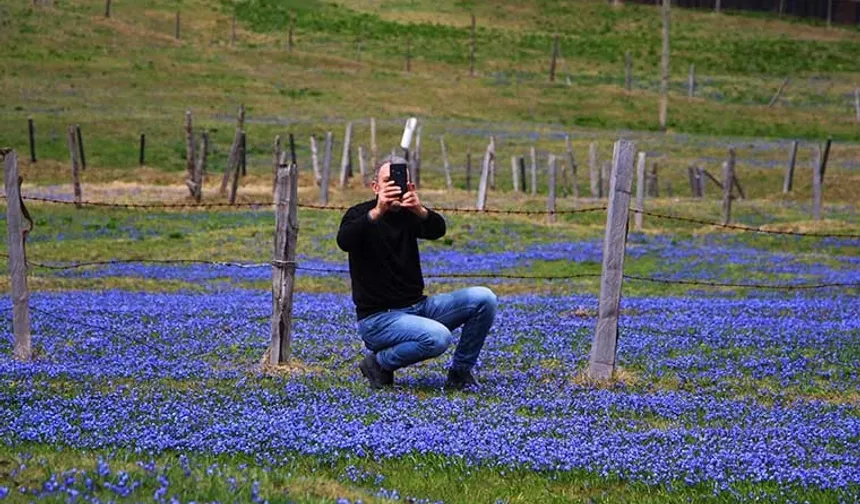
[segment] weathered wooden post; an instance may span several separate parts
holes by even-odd
[[[654,198],[659,197],[658,176],[657,177],[658,167],[658,162],[652,163],[652,168],[649,174],[647,184],[647,196],[650,198]]]
[[[690,165],[688,168],[688,178],[691,191],[691,197],[695,198],[700,196],[698,189],[698,183],[697,179],[698,175],[694,166]]]
[[[465,187],[467,191],[471,191],[471,147],[469,147],[467,151],[465,171]]]
[[[813,216],[816,221],[821,220],[822,194],[822,177],[823,157],[822,152],[820,147],[816,146],[812,169],[813,175],[813,182],[812,186],[813,190]]]
[[[568,163],[571,169],[571,184],[573,197],[578,199],[580,197],[578,183],[578,178],[577,173],[578,169],[569,135],[565,135],[566,153],[567,153]]]
[[[318,149],[316,140],[315,135],[311,135],[310,140],[310,145],[312,161],[312,166],[315,184],[318,186],[320,185],[321,177],[321,172],[319,164]]]
[[[559,52],[559,37],[557,33],[553,37],[553,45],[551,59],[550,71],[549,78],[550,82],[554,82],[555,78],[556,66],[556,62]]]
[[[490,172],[490,165],[492,154],[491,150],[492,146],[492,136],[491,141],[487,147],[483,158],[481,174],[478,190],[476,208],[481,211],[485,210]]]
[[[294,45],[294,38],[295,18],[295,14],[291,10],[290,15],[288,33],[288,53],[292,52]]]
[[[520,156],[518,160],[519,168],[519,177],[521,188],[523,193],[527,193],[526,180],[526,174],[525,161],[524,157]]]
[[[475,15],[473,12],[471,15],[471,33],[470,54],[469,58],[470,62],[470,76],[473,77],[475,76],[475,62],[476,40],[476,20]]]
[[[328,131],[326,135],[324,147],[324,153],[320,187],[320,201],[322,205],[328,205],[328,189],[330,177],[330,170],[333,146],[333,137],[332,132]]]
[[[855,102],[855,106],[856,122],[860,123],[860,87],[855,87],[854,92]]]
[[[105,18],[110,18],[111,16],[111,0],[105,0]]]
[[[715,0],[715,11],[718,15],[721,11],[721,0]]]
[[[556,222],[556,217],[555,213],[556,209],[556,172],[557,168],[556,163],[556,158],[554,154],[549,154],[548,159],[548,180],[547,213],[547,222],[551,224]]]
[[[79,155],[81,171],[86,171],[86,161],[85,152],[82,135],[81,129],[79,125],[75,125],[75,131],[76,139]]]
[[[591,198],[602,198],[600,170],[598,166],[598,146],[596,140],[589,145],[589,163],[590,185]]]
[[[832,138],[828,137],[825,143],[821,160],[820,176],[822,185],[824,178],[829,159],[830,152],[831,148]]]
[[[635,144],[625,140],[618,140],[614,146],[606,227],[603,245],[603,253],[597,325],[591,351],[587,374],[591,379],[603,380],[610,379],[615,369],[618,334],[618,323],[628,218],[628,211],[631,191]]]
[[[231,47],[235,47],[237,37],[236,36],[236,16],[235,11],[232,16],[231,27],[231,41],[230,43]]]
[[[269,352],[269,364],[275,365],[287,362],[291,354],[291,327],[296,265],[296,247],[298,228],[297,201],[297,188],[298,184],[297,167],[292,164],[286,164],[286,153],[283,153],[277,176],[274,248],[272,267],[272,295],[273,311],[271,323],[271,340]]]
[[[668,96],[670,76],[670,12],[671,0],[662,0],[662,38],[661,71],[660,97],[659,106],[659,127],[663,132],[667,129]]]
[[[190,191],[192,197],[196,197],[195,178],[195,164],[194,137],[192,123],[192,113],[190,110],[186,110],[185,115],[185,136],[186,158],[186,184]]]
[[[29,141],[30,155],[30,159],[32,163],[37,163],[36,151],[35,138],[35,134],[34,121],[32,117],[28,117],[28,131]],[[858,121],[860,121],[860,115],[858,115]]]
[[[175,30],[174,34],[176,40],[180,40],[180,11],[178,10],[176,11],[175,22]]]
[[[208,153],[208,133],[204,132],[201,135],[201,139],[197,162],[195,168],[195,172],[193,180],[194,186],[193,195],[197,203],[201,203],[202,198],[203,180],[206,168]]]
[[[695,95],[695,85],[696,87],[695,78],[695,65],[691,63],[689,72],[688,85],[688,94],[689,98],[693,98]]]
[[[376,139],[376,122],[374,117],[370,117],[370,166],[371,170],[375,170],[376,168],[378,156],[378,151]]]
[[[832,28],[832,22],[833,4],[833,0],[827,0],[827,26],[828,28]]]
[[[7,236],[8,256],[8,268],[10,276],[11,294],[13,308],[12,329],[14,334],[13,351],[13,358],[22,361],[28,361],[32,358],[31,341],[31,329],[29,313],[29,293],[27,284],[26,261],[24,241],[26,231],[23,224],[24,218],[21,201],[20,188],[21,180],[19,176],[16,151],[12,150],[6,153],[3,158],[6,201]]]
[[[446,146],[444,140],[444,135],[439,137],[440,142],[446,185],[446,190],[450,191],[453,187],[451,172]]]
[[[145,166],[145,133],[140,133],[139,150],[139,166]]]
[[[638,155],[636,169],[636,193],[635,208],[637,211],[634,216],[635,230],[637,232],[641,232],[643,225],[643,214],[641,213],[644,209],[645,187],[646,182],[645,178],[646,164],[646,152],[639,152]]]
[[[537,159],[536,150],[533,144],[530,148],[531,168],[531,194],[536,196],[538,187],[537,180]]]
[[[358,146],[358,153],[360,173],[362,182],[362,186],[368,186],[369,182],[368,173],[366,163],[366,153],[363,146]]]
[[[632,89],[632,58],[631,54],[628,50],[625,54],[625,90],[629,93]]]
[[[411,72],[411,35],[407,35],[406,45],[405,64],[405,68],[406,72]]]
[[[610,175],[612,166],[611,161],[608,160],[603,162],[601,166],[601,179],[600,177],[601,185],[601,197],[608,197],[609,193]]]
[[[787,193],[791,191],[793,186],[793,177],[795,168],[796,160],[796,156],[798,148],[798,141],[794,140],[796,141],[792,141],[789,158],[784,180],[783,189],[783,193]]]
[[[229,204],[234,205],[236,201],[238,189],[238,184],[241,173],[241,165],[245,155],[245,142],[244,140],[245,134],[243,130],[240,134],[240,141],[233,167],[231,168],[232,172],[232,182],[229,194]]]
[[[511,156],[512,183],[513,192],[518,193],[520,192],[520,184],[518,174],[518,169],[517,156],[513,155],[515,156]]]
[[[280,165],[281,155],[281,135],[276,135],[273,145],[273,184],[272,188],[273,198],[277,189],[277,173]]]
[[[240,152],[239,163],[240,175],[244,178],[247,174],[247,153],[246,134],[243,130],[241,140]]]
[[[350,145],[352,133],[352,122],[347,122],[343,144],[340,178],[340,188],[343,189],[347,187]]]
[[[728,160],[723,163],[723,224],[726,225],[730,223],[731,219],[732,193],[732,189],[734,185],[734,175],[735,153],[734,148],[730,148],[729,151]]]
[[[221,195],[225,194],[229,180],[230,180],[231,170],[238,165],[238,155],[240,148],[241,136],[244,129],[245,113],[244,105],[240,105],[237,117],[237,124],[232,145],[228,155],[228,159],[222,179],[221,185],[219,191]]]
[[[768,108],[772,106],[777,102],[791,78],[786,77],[776,92],[773,96],[768,105]]]
[[[74,126],[69,126],[67,132],[68,144],[70,156],[72,181],[74,196],[74,201],[76,208],[81,208],[81,203],[82,199],[80,179],[79,153],[77,145],[76,134]]]
[[[490,155],[489,160],[489,187],[492,191],[496,189],[496,165],[495,161],[496,159],[495,140],[494,136],[490,136],[490,140],[489,151]]]
[[[414,177],[413,182],[417,188],[420,188],[421,174],[422,150],[421,134],[422,130],[422,125],[419,124],[416,129],[415,134],[415,150],[411,159],[414,169]]]
[[[701,198],[705,198],[705,180],[706,176],[703,168],[699,166],[696,166],[695,169],[698,197]]]

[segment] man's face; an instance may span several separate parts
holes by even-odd
[[[371,186],[375,194],[379,193],[384,183],[390,181],[390,163],[386,163],[381,166],[378,172],[376,180],[374,180]]]

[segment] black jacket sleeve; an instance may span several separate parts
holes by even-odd
[[[444,236],[446,232],[446,223],[443,217],[438,213],[432,210],[428,209],[428,216],[426,219],[422,220],[416,216],[416,217],[420,222],[417,236],[422,239],[435,240]]]
[[[346,252],[352,251],[360,244],[362,236],[369,226],[374,225],[370,221],[367,211],[360,209],[352,208],[343,216],[337,236],[337,243],[340,249]]]

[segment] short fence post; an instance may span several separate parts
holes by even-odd
[[[552,52],[549,78],[550,82],[554,82],[555,78],[556,64],[557,57],[559,52],[559,37],[556,33],[553,38],[553,45]]]
[[[175,39],[178,40],[180,39],[180,12],[181,11],[177,10],[175,18]]]
[[[204,131],[201,135],[201,141],[198,156],[198,161],[195,168],[194,182],[195,188],[193,196],[198,203],[202,200],[203,179],[206,171],[207,158],[208,154],[208,134]]]
[[[246,134],[243,130],[241,138],[241,146],[240,151],[241,155],[239,159],[241,172],[240,173],[243,178],[247,175],[247,153]]]
[[[705,198],[705,178],[706,176],[702,167],[698,166],[696,168],[696,176],[698,196],[700,198]]]
[[[358,146],[358,155],[360,174],[362,182],[362,186],[369,186],[368,173],[366,163],[366,153],[363,146]]]
[[[512,181],[513,191],[517,193],[521,192],[520,191],[520,182],[519,180],[517,156],[511,156]]]
[[[465,176],[465,187],[467,191],[471,191],[471,148],[468,148],[466,157]]]
[[[219,192],[222,196],[226,191],[227,185],[230,179],[231,171],[237,165],[238,153],[240,149],[241,135],[244,129],[245,112],[244,105],[241,104],[237,116],[237,124],[232,145],[228,157],[228,161],[223,176]]]
[[[74,197],[74,201],[76,208],[81,208],[82,194],[80,180],[80,170],[78,156],[79,155],[77,145],[76,134],[74,126],[69,126],[67,132],[71,166],[71,171]]]
[[[405,72],[411,72],[411,35],[408,35],[407,38],[406,43],[405,66]]]
[[[658,167],[658,162],[652,163],[652,168],[648,176],[647,185],[647,196],[650,198],[654,198],[659,197],[658,176],[657,177]]]
[[[319,164],[318,149],[316,140],[315,135],[311,135],[310,140],[310,144],[312,163],[312,168],[314,177],[314,181],[317,186],[319,186],[321,182],[321,172]]]
[[[489,187],[492,191],[496,189],[496,165],[495,161],[496,157],[495,140],[494,136],[490,136],[489,153]]]
[[[487,146],[483,160],[476,205],[477,210],[482,211],[485,209],[487,198],[487,192],[490,173],[490,165],[492,153],[491,151],[492,145],[492,137],[489,145]]]
[[[695,173],[695,169],[692,165],[688,167],[688,179],[691,191],[691,197],[695,198],[699,196],[697,189],[697,183],[696,179],[697,175]]]
[[[536,150],[534,146],[530,146],[531,170],[531,194],[536,196],[538,188],[537,179],[537,159]]]
[[[185,114],[185,136],[186,158],[186,184],[189,188],[192,197],[195,197],[195,188],[194,184],[195,178],[195,164],[194,137],[192,123],[192,112],[188,109]]]
[[[244,139],[245,134],[243,130],[240,134],[240,140],[234,163],[231,169],[233,174],[231,189],[229,195],[229,205],[235,205],[238,189],[238,184],[241,173],[241,164],[244,157],[245,144]]]
[[[230,43],[231,47],[235,47],[237,37],[236,36],[236,18],[235,11],[232,16],[231,27],[231,41]]]
[[[828,163],[831,148],[832,138],[828,137],[826,141],[821,160],[820,177],[822,185],[823,183],[824,177]]]
[[[554,154],[549,154],[548,161],[548,185],[547,208],[547,222],[551,224],[556,222],[556,214],[555,216],[556,206],[556,158]]]
[[[273,145],[273,187],[272,185],[273,198],[275,194],[277,189],[277,174],[281,159],[281,139],[280,135],[276,135]]]
[[[568,162],[571,168],[571,184],[573,197],[578,199],[580,197],[578,183],[578,178],[577,173],[578,169],[569,135],[565,135],[565,140]]]
[[[816,221],[821,220],[822,194],[822,177],[823,155],[820,147],[816,146],[815,152],[812,169],[813,167],[813,216]]]
[[[139,150],[139,166],[145,166],[145,150],[146,138],[145,133],[140,133]]]
[[[600,177],[601,185],[601,197],[608,197],[609,193],[610,175],[612,166],[611,161],[606,160],[608,161],[604,161],[601,167],[601,179]]]
[[[638,155],[636,169],[636,193],[635,208],[637,211],[634,216],[635,230],[637,232],[641,232],[643,225],[643,216],[642,212],[644,209],[645,190],[646,152],[639,152]]]
[[[328,131],[326,134],[324,149],[323,163],[320,186],[320,201],[322,205],[328,205],[328,189],[330,177],[330,172],[333,144],[333,137],[332,132]]]
[[[526,180],[526,176],[525,161],[524,157],[520,156],[518,160],[519,166],[519,177],[521,188],[523,193],[527,193]]]
[[[30,158],[31,162],[33,163],[37,162],[36,152],[35,137],[35,132],[34,121],[32,117],[28,117],[28,134],[29,138]],[[858,116],[858,121],[860,121],[860,116]]]
[[[783,189],[783,193],[787,193],[791,191],[793,186],[793,177],[795,168],[796,160],[796,156],[798,148],[798,141],[792,141],[789,158],[784,180]]]
[[[731,219],[732,193],[734,173],[735,156],[735,152],[733,148],[729,148],[729,153],[728,160],[723,163],[723,224],[726,225],[730,223]]]
[[[277,174],[277,187],[275,197],[276,215],[272,277],[272,295],[273,311],[271,323],[271,342],[269,352],[269,362],[273,365],[284,363],[289,360],[291,352],[291,331],[293,296],[296,266],[296,247],[298,228],[297,203],[297,167],[292,164],[286,165],[284,152]]]
[[[352,131],[352,122],[347,122],[343,144],[340,178],[340,188],[344,190],[347,186],[349,159],[349,154]]]
[[[690,66],[688,84],[688,94],[689,98],[693,98],[695,95],[695,65],[691,64]]]
[[[80,163],[81,171],[86,171],[86,162],[85,151],[83,142],[81,129],[79,125],[75,125],[75,131],[76,139],[78,150],[80,157]]]
[[[611,378],[615,369],[618,334],[618,322],[622,283],[630,197],[635,149],[635,143],[620,139],[614,146],[606,227],[603,245],[602,271],[597,324],[589,361],[588,376],[593,379],[603,380]]]
[[[288,52],[291,53],[293,49],[294,45],[294,37],[295,15],[291,10],[290,15],[288,33]]]
[[[451,174],[451,170],[444,138],[443,136],[439,136],[440,143],[446,184],[446,188],[448,191],[452,190],[453,186]]]
[[[470,61],[470,76],[474,78],[475,72],[475,62],[476,40],[476,18],[473,12],[471,15],[471,32],[470,55],[469,57]]]
[[[25,235],[20,189],[21,180],[19,176],[16,151],[7,152],[4,157],[4,167],[6,202],[8,261],[13,309],[12,329],[14,334],[13,353],[14,358],[21,361],[28,361],[32,358],[31,343],[31,329],[29,311],[29,293],[27,283],[26,261],[24,241]]]
[[[602,197],[601,188],[600,171],[598,165],[598,146],[596,141],[590,144],[589,149],[589,163],[590,185],[591,198],[598,198]]]
[[[111,0],[105,0],[105,18],[110,18],[111,16]]]
[[[625,53],[625,90],[629,93],[632,89],[632,57],[629,51]]]

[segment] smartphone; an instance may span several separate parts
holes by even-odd
[[[403,163],[394,163],[390,165],[390,180],[394,181],[401,189],[401,196],[407,192],[407,164]]]

